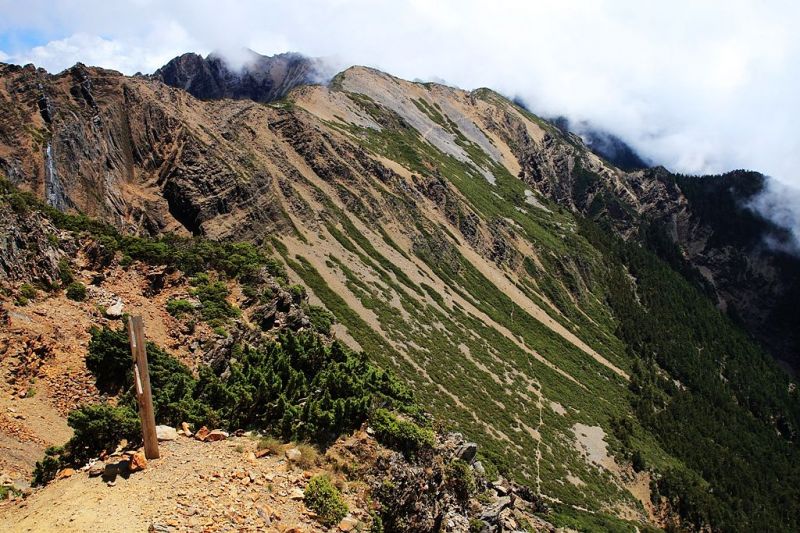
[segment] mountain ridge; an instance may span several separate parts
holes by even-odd
[[[174,232],[253,242],[271,248],[312,297],[336,316],[342,337],[412,384],[435,413],[480,442],[491,459],[553,501],[593,511],[648,519],[628,488],[634,451],[645,459],[662,498],[678,503],[698,478],[729,490],[718,466],[701,476],[701,458],[682,448],[663,429],[666,415],[681,415],[697,443],[706,420],[680,402],[725,398],[725,408],[761,428],[777,424],[787,442],[797,430],[796,399],[789,382],[742,336],[742,354],[732,345],[717,346],[700,325],[670,322],[670,331],[635,337],[636,314],[673,318],[680,313],[696,313],[725,332],[738,331],[651,253],[637,248],[642,242],[675,264],[706,267],[712,282],[729,260],[732,244],[725,239],[708,247],[713,227],[699,222],[692,206],[705,196],[686,197],[679,179],[656,168],[625,173],[602,160],[580,142],[490,90],[463,91],[441,85],[412,83],[356,66],[334,77],[330,87],[305,85],[292,88],[282,100],[265,104],[242,100],[199,100],[152,79],[127,77],[79,65],[54,77],[29,68],[2,66],[0,164],[12,182],[47,199],[56,191],[67,207],[109,221],[125,232],[157,235]],[[769,519],[764,514],[747,519],[741,503],[698,500],[704,509],[683,510],[682,519],[700,524]],[[714,356],[685,359],[686,347],[663,344],[686,337]],[[659,283],[686,297],[680,310],[658,296]],[[750,362],[764,369],[759,377],[741,375]],[[592,455],[598,439],[614,453]],[[769,391],[755,391],[764,382],[775,378]],[[736,282],[725,281],[735,302]],[[746,453],[731,444],[735,458]],[[773,489],[759,488],[758,499]]]

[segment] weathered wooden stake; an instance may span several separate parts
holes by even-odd
[[[128,323],[128,328],[131,350],[134,362],[134,382],[143,436],[145,455],[146,459],[154,459],[159,458],[159,452],[156,431],[149,372],[146,351],[146,343],[144,333],[142,316],[130,316]]]

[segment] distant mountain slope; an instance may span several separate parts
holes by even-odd
[[[603,520],[609,513],[642,523],[664,523],[660,511],[672,509],[687,527],[790,529],[797,527],[800,406],[795,384],[696,288],[707,283],[712,299],[723,293],[718,278],[743,259],[753,266],[741,279],[770,279],[773,258],[750,246],[736,257],[734,242],[713,240],[714,227],[702,217],[697,194],[684,194],[682,180],[658,168],[625,172],[592,153],[577,136],[566,134],[487,88],[468,92],[440,85],[411,83],[372,69],[353,67],[337,75],[328,86],[296,86],[280,101],[265,105],[247,100],[200,100],[155,80],[78,66],[55,77],[26,66],[0,68],[0,166],[12,181],[63,208],[98,216],[129,232],[157,234],[172,231],[225,239],[247,239],[274,250],[297,279],[338,318],[337,336],[402,376],[439,418],[480,442],[485,458],[553,503],[564,524]],[[727,300],[733,303],[747,287],[725,281]],[[781,285],[765,285],[763,294],[777,294]]]
[[[579,136],[589,149],[622,170],[629,171],[650,167],[634,149],[620,138],[606,131],[593,127],[587,122],[574,123],[565,117],[558,117],[552,122],[565,133],[571,132]]]
[[[295,53],[286,53],[273,56],[264,56],[247,49],[240,51],[237,62],[242,64],[234,67],[219,53],[213,53],[204,58],[198,54],[188,53],[175,58],[154,73],[151,77],[174,87],[183,89],[199,99],[246,99],[262,102],[269,102],[282,98],[293,88],[299,85],[323,80],[322,66],[320,62]]]

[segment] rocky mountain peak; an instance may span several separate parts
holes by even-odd
[[[214,51],[204,58],[197,53],[187,53],[173,59],[154,73],[152,77],[168,85],[185,90],[197,98],[206,99],[248,99],[260,102],[269,102],[283,98],[291,89],[299,85],[314,83],[326,78],[321,60],[310,58],[297,53],[285,53],[269,56],[259,54],[249,49],[242,49],[235,52]]]

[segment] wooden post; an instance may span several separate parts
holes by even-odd
[[[134,384],[143,436],[145,455],[146,459],[154,459],[159,458],[159,452],[156,431],[149,372],[146,351],[146,344],[141,316],[129,316],[128,327],[131,350],[134,362]]]

